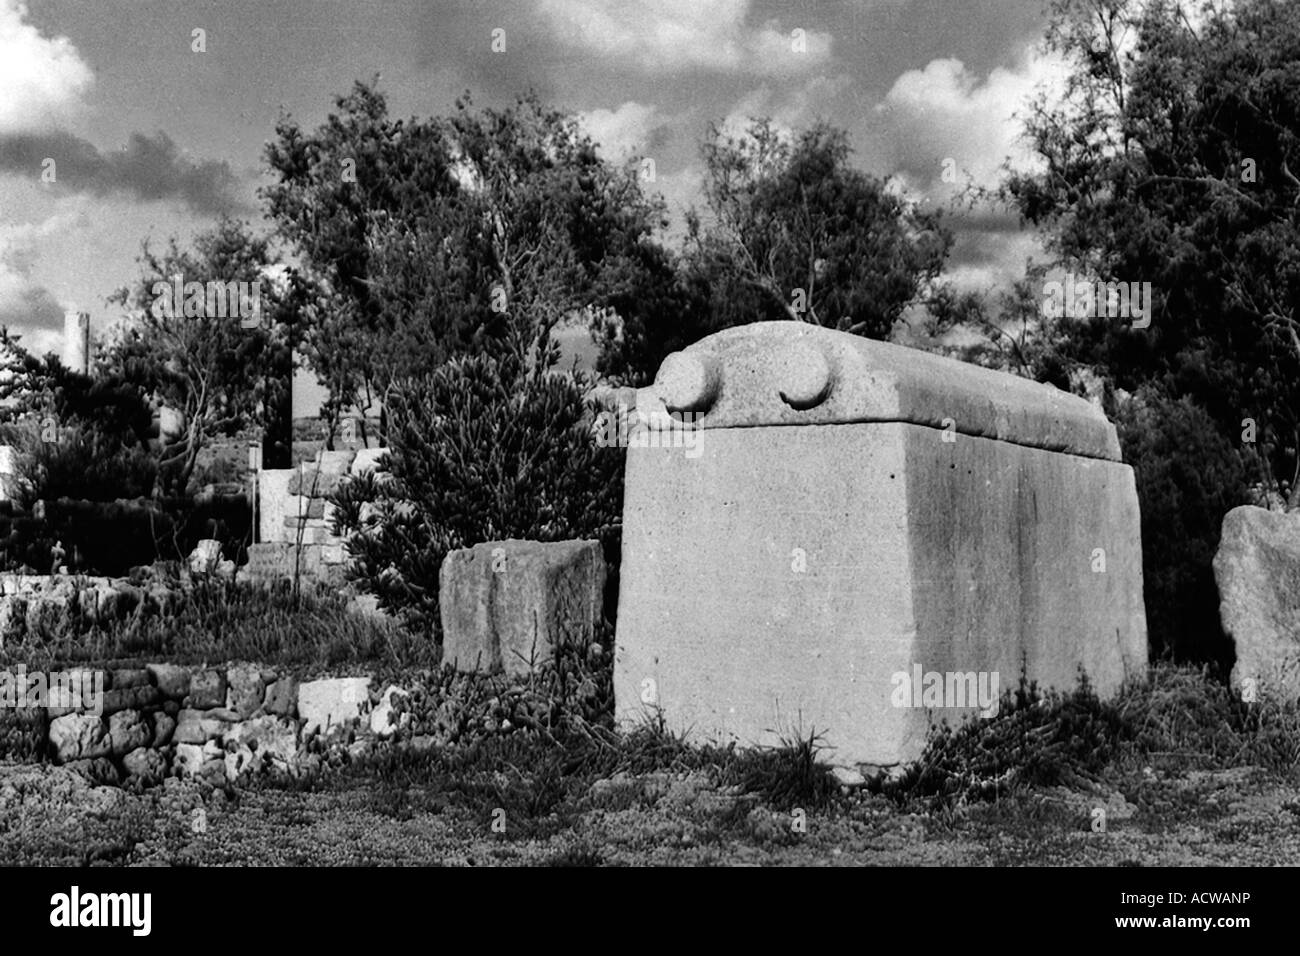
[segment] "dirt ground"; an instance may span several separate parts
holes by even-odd
[[[769,810],[752,797],[716,789],[704,773],[613,778],[597,781],[562,813],[480,812],[418,785],[399,790],[381,781],[346,775],[317,791],[258,789],[228,793],[177,780],[139,795],[91,785],[64,768],[0,763],[0,860],[6,863],[129,865],[452,865],[872,865],[995,866],[1050,865],[1106,866],[1201,865],[1267,866],[1300,864],[1300,788],[1295,781],[1251,768],[1165,776],[1149,770],[1085,793],[1058,788],[1034,790],[1007,799],[934,811],[904,812],[884,797],[859,791],[831,811],[807,813]]]

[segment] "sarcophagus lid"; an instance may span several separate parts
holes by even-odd
[[[665,358],[652,389],[671,414],[688,415],[698,428],[729,428],[891,422],[915,424],[1083,457],[1120,461],[1120,448],[1115,430],[1100,409],[1082,398],[1047,385],[929,353],[799,322],[772,322],[742,326],[720,332]]]

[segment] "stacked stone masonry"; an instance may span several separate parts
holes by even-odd
[[[245,578],[254,583],[270,583],[295,577],[341,585],[344,579],[343,572],[348,560],[343,539],[332,534],[333,508],[326,499],[337,491],[342,482],[375,468],[385,449],[330,451],[322,450],[314,461],[292,469],[260,471],[258,478],[259,543],[250,546],[248,563],[244,571]]]
[[[50,702],[48,736],[51,758],[101,783],[158,784],[168,776],[205,778],[214,783],[242,781],[265,772],[298,775],[319,767],[324,745],[341,745],[356,753],[378,740],[390,738],[402,725],[392,705],[405,691],[391,686],[381,695],[374,692],[371,677],[346,677],[298,682],[292,675],[249,662],[214,668],[193,668],[164,664],[69,674],[63,686],[79,690]]]

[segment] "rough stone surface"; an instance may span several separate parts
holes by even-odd
[[[150,708],[161,702],[163,696],[158,689],[150,685],[121,688],[114,687],[104,693],[102,707],[105,716],[126,710],[140,710]]]
[[[213,539],[204,539],[199,541],[188,557],[188,567],[192,575],[209,575],[215,573],[221,560],[221,543]]]
[[[159,712],[154,715],[154,733],[151,745],[155,748],[161,747],[171,742],[177,723],[173,717],[163,712]]]
[[[297,717],[297,701],[298,685],[297,680],[289,676],[283,676],[267,685],[263,707],[267,713],[288,717]]]
[[[251,664],[240,664],[228,668],[227,673],[228,686],[226,708],[235,711],[241,719],[249,717],[263,705],[265,690],[259,666]]]
[[[194,709],[205,709],[225,706],[226,701],[227,680],[225,671],[221,669],[209,669],[196,672],[191,676],[188,706]]]
[[[166,758],[156,750],[143,746],[125,755],[122,760],[123,768],[128,776],[136,778],[146,785],[152,785],[161,781],[166,774],[167,768]]]
[[[197,775],[201,769],[204,759],[204,747],[198,744],[176,743],[173,769],[177,776],[185,777]]]
[[[122,710],[111,715],[108,720],[108,736],[112,754],[116,756],[121,756],[149,744],[153,736],[153,732],[141,713],[135,710]]]
[[[289,483],[297,475],[297,469],[285,469],[263,470],[258,472],[258,520],[259,532],[258,541],[263,544],[288,542],[290,539],[284,526],[284,518],[291,514],[290,506]]]
[[[183,700],[190,692],[191,675],[189,669],[181,666],[166,664],[148,664],[147,669],[155,684],[163,695],[174,700]]]
[[[68,714],[53,719],[49,726],[49,738],[59,762],[64,763],[84,759],[92,759],[109,755],[111,748],[103,721],[94,715]]]
[[[440,570],[440,614],[443,631],[443,660],[462,671],[524,675],[553,657],[556,645],[563,640],[589,644],[601,616],[606,569],[598,541],[539,542],[511,540],[484,543],[448,553]]]
[[[1230,682],[1246,695],[1272,696],[1293,700],[1300,696],[1300,513],[1282,514],[1250,505],[1232,509],[1224,518],[1219,548],[1213,563],[1220,599],[1220,616],[1223,629],[1235,643],[1236,660]]]
[[[1086,457],[1120,461],[1120,449],[1115,429],[1089,401],[1047,385],[930,353],[799,322],[758,322],[715,334],[664,360],[653,391],[669,412],[695,412],[701,427],[712,429],[758,426],[796,426],[905,421],[942,430],[949,418],[954,432]],[[808,369],[815,362],[825,379],[819,390],[808,382]]]
[[[409,693],[394,685],[390,685],[383,694],[379,702],[371,713],[370,726],[371,731],[382,740],[392,736],[400,729],[404,729],[409,725],[411,717],[409,712],[398,713],[394,702],[409,697]]]
[[[660,712],[671,728],[699,738],[764,745],[809,727],[823,733],[834,765],[895,764],[919,757],[931,719],[957,721],[978,711],[965,696],[932,706],[903,706],[896,674],[930,673],[998,677],[1000,689],[1013,688],[1023,669],[1042,686],[1075,687],[1081,667],[1103,696],[1145,670],[1147,651],[1138,509],[1132,469],[1119,463],[1114,428],[1087,402],[1035,383],[803,324],[763,323],[714,335],[698,344],[704,375],[674,371],[660,396],[668,408],[703,414],[694,446],[629,448],[626,459],[621,586],[615,654],[616,712],[625,727]],[[827,359],[824,388],[790,372],[800,362],[777,355],[787,346],[816,349]]]
[[[264,716],[245,721],[234,726],[225,734],[224,741],[228,748],[244,749],[256,755],[258,770],[266,760],[271,760],[283,768],[289,767],[295,760],[299,739],[298,724],[294,721],[274,716]]]
[[[297,707],[299,717],[303,722],[302,733],[305,737],[322,730],[358,719],[363,706],[369,702],[368,691],[371,678],[338,678],[313,681],[300,684],[298,688]]]
[[[211,716],[211,711],[203,711],[192,709],[184,709],[178,716],[173,739],[179,743],[200,745],[209,740],[220,738],[230,726],[230,722]]]

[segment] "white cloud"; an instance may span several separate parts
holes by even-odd
[[[596,143],[600,145],[602,154],[611,161],[620,161],[646,153],[650,146],[652,135],[662,124],[657,121],[657,107],[629,101],[613,110],[599,109],[584,112],[579,115],[582,126]]]
[[[686,70],[763,75],[795,75],[826,62],[831,46],[830,35],[794,23],[781,24],[772,19],[758,26],[747,23],[752,0],[642,0],[636,4],[617,0],[540,0],[539,9],[547,17],[557,38],[592,55],[617,61],[648,72],[669,72]]]
[[[27,22],[28,8],[22,0],[0,0],[0,133],[27,132],[51,128],[81,106],[81,97],[93,81],[93,74],[67,37],[44,37],[35,26]]]
[[[787,87],[776,90],[766,84],[748,92],[735,103],[720,125],[721,132],[726,136],[739,137],[746,133],[753,118],[767,118],[782,136],[792,136],[796,130],[807,127],[851,82],[848,76],[842,75],[837,77],[818,76],[797,87]]]
[[[1030,102],[1040,89],[1052,93],[1060,90],[1068,69],[1058,57],[1042,55],[1030,48],[1020,70],[994,69],[982,83],[959,59],[935,59],[922,70],[911,70],[899,76],[876,110],[878,118],[890,135],[892,159],[900,176],[914,189],[929,192],[931,198],[956,191],[970,176],[978,186],[992,186],[999,180],[1004,160],[1023,168],[1033,159],[1021,137],[1021,121]],[[942,176],[946,160],[956,172],[958,183],[946,183]]]
[[[43,350],[52,335],[58,336],[50,327],[57,324],[64,309],[76,307],[74,302],[60,302],[52,292],[33,277],[34,267],[39,257],[42,243],[85,223],[85,210],[74,208],[54,215],[39,223],[0,223],[0,323],[23,335],[23,345],[38,352]]]

